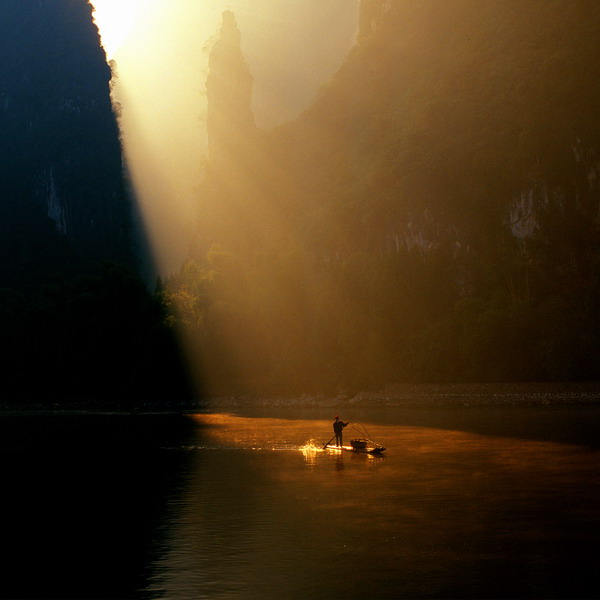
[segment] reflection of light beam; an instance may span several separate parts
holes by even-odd
[[[307,465],[312,468],[316,467],[317,454],[323,451],[322,444],[319,445],[315,440],[309,440],[306,444],[301,447],[300,450]]]
[[[322,443],[312,440],[305,442],[307,432],[324,429],[330,423],[317,420],[287,419],[263,417],[259,419],[254,419],[231,414],[214,412],[216,413],[188,415],[200,428],[205,430],[206,437],[223,447],[229,447],[233,441],[237,446],[247,449],[300,450],[305,456],[322,451]],[[260,430],[256,427],[260,423]]]

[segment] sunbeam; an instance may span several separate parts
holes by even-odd
[[[202,263],[212,242],[227,248],[230,239],[243,244],[251,257],[265,241],[285,240],[288,265],[283,265],[278,280],[283,297],[268,300],[290,321],[293,332],[302,327],[298,305],[308,297],[304,310],[309,310],[311,291],[317,283],[310,278],[301,297],[290,292],[288,267],[309,271],[302,245],[286,212],[286,204],[271,200],[279,196],[289,201],[294,188],[286,172],[254,143],[272,127],[296,115],[312,101],[320,88],[333,74],[356,39],[357,4],[337,0],[326,7],[314,2],[273,3],[262,0],[177,1],[94,0],[95,16],[107,54],[114,64],[113,100],[121,106],[119,119],[127,168],[140,215],[159,275],[168,279],[176,276],[190,257]],[[198,337],[184,317],[184,340],[192,341],[191,364],[201,365],[201,379],[221,379],[219,361],[226,354],[226,363],[246,379],[265,370],[257,363],[270,343],[261,329],[257,331],[253,316],[239,314],[236,320],[227,311],[227,295],[212,295],[210,317],[200,321],[216,328],[209,348],[204,333]],[[241,105],[235,105],[236,93],[227,87],[234,84],[238,60],[217,60],[215,52],[224,33],[221,23],[225,8],[232,15],[239,61],[246,68],[247,88]],[[174,306],[187,315],[189,291],[172,295]],[[236,149],[218,158],[220,145]],[[243,132],[242,122],[247,122],[255,133]],[[210,103],[209,95],[215,86],[219,89]],[[212,252],[217,262],[227,255]]]
[[[99,29],[103,46],[109,59],[113,59],[119,49],[128,37],[141,9],[146,10],[151,1],[137,0],[93,0],[94,12],[94,19]]]

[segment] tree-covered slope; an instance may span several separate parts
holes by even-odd
[[[334,79],[324,87],[317,101],[299,119],[250,140],[242,137],[230,157],[239,173],[223,187],[210,173],[201,200],[200,238],[219,243],[224,254],[200,255],[202,302],[194,308],[206,331],[218,328],[216,314],[247,325],[237,327],[236,362],[264,380],[294,387],[382,385],[389,381],[587,379],[599,377],[600,323],[596,313],[599,297],[599,268],[600,66],[600,5],[592,0],[395,0],[363,0],[358,42]]]
[[[600,127],[597,108],[600,97],[598,62],[600,47],[596,33],[600,18],[598,3],[568,0],[518,2],[510,0],[464,0],[370,2],[372,11],[378,4],[387,8],[375,14],[370,29],[362,31],[357,45],[334,81],[324,89],[319,101],[298,120],[277,133],[290,158],[285,167],[297,174],[296,184],[303,189],[308,178],[316,205],[336,199],[362,217],[374,216],[360,236],[375,243],[392,229],[402,230],[410,219],[420,219],[432,210],[436,221],[458,228],[461,241],[476,244],[482,233],[497,233],[519,195],[537,183],[564,190],[566,195],[592,195],[596,190],[589,180],[596,174]],[[591,216],[596,200],[589,198]]]

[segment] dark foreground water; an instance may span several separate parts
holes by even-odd
[[[592,406],[542,407],[504,407],[489,408],[367,409],[343,415],[365,425],[372,438],[389,448],[384,457],[323,451],[317,448],[331,437],[331,410],[266,408],[233,414],[173,415],[0,415],[2,475],[2,549],[0,593],[3,598],[121,598],[306,600],[429,598],[600,598],[599,566],[600,518],[600,409]],[[346,439],[357,432],[348,427]]]

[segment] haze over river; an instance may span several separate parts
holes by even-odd
[[[4,501],[2,598],[85,598],[256,599],[539,598],[599,598],[600,470],[600,407],[591,404],[559,406],[502,406],[314,408],[259,407],[198,414],[5,414],[0,417]],[[337,411],[352,423],[345,431],[345,441],[358,435],[351,425],[361,423],[375,441],[388,448],[384,456],[325,451],[320,448],[333,434],[330,423]]]

